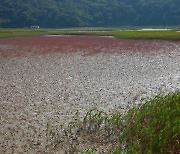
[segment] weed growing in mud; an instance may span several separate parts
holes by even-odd
[[[108,145],[108,149],[114,150],[115,145],[117,145],[119,139],[119,135],[118,135],[122,129],[120,129],[121,125],[121,115],[120,113],[116,113],[112,115],[107,115],[104,111],[100,111],[96,109],[93,109],[87,112],[82,120],[75,118],[66,126],[68,127],[62,128],[54,127],[48,123],[47,128],[47,150],[51,151],[56,149],[57,150],[58,148],[62,150],[63,148],[63,152],[68,153],[76,153],[80,151],[86,151],[83,153],[94,153],[96,150],[97,145]],[[88,146],[93,146],[93,149],[92,147]]]
[[[90,148],[86,150],[83,154],[94,154],[96,151],[96,149],[94,148]]]
[[[48,124],[47,127],[47,133],[48,143],[50,143],[48,147],[56,151],[58,148],[63,149],[65,153],[71,153],[84,152],[85,154],[98,153],[113,153],[117,154],[122,153],[177,153],[179,152],[180,132],[179,134],[180,126],[179,114],[180,112],[180,91],[165,96],[163,95],[159,95],[143,104],[137,106],[132,108],[124,115],[118,112],[111,115],[106,114],[104,111],[100,111],[96,109],[93,109],[87,112],[82,120],[76,118],[68,125],[66,129],[56,129]]]
[[[83,127],[81,127],[85,130],[87,130],[87,132],[92,133],[90,132],[95,132],[99,130],[102,124],[106,122],[108,117],[107,116],[105,112],[101,111],[97,111],[93,109],[89,111],[88,111],[84,117],[83,122]]]
[[[77,148],[76,148],[79,143],[76,131],[78,127],[77,128],[76,122],[70,122],[67,127],[63,128],[62,125],[60,127],[56,126],[51,126],[53,125],[49,123],[47,124],[46,135],[46,151],[49,152],[56,151],[60,149],[63,149],[59,152],[68,153],[73,153],[77,151]]]

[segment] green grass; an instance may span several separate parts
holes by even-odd
[[[128,32],[124,32],[114,33],[113,37],[114,36],[118,38],[131,39],[157,39],[172,40],[180,40],[180,33],[173,31],[130,31]]]
[[[123,133],[120,137],[120,144],[126,143],[127,147],[124,150],[128,153],[178,153],[180,146],[180,92],[176,92],[176,93],[165,96],[159,95],[144,104],[134,108],[130,110],[128,114],[126,115],[128,123]]]
[[[78,29],[34,29],[36,30],[30,29],[0,29],[0,38],[16,37],[23,36],[34,36],[53,35],[87,35],[106,36],[113,36],[117,38],[128,39],[154,39],[173,40],[180,40],[180,33],[175,31],[119,31],[116,29],[102,29],[98,28],[86,29],[80,29],[76,28]]]
[[[47,33],[47,31],[45,30],[36,30],[20,29],[0,29],[0,38],[4,38],[15,37],[20,37],[35,36],[39,36],[46,35]]]
[[[159,95],[143,104],[137,106],[130,109],[125,115],[118,112],[111,115],[106,114],[104,111],[93,109],[87,112],[82,120],[77,120],[77,116],[75,121],[71,122],[61,133],[56,129],[48,127],[48,132],[50,132],[50,140],[53,141],[53,148],[64,147],[66,146],[66,152],[76,153],[78,150],[78,146],[87,148],[82,151],[86,151],[83,153],[92,153],[97,152],[98,146],[104,146],[104,151],[107,153],[112,153],[116,154],[125,153],[164,153],[162,154],[171,153],[179,153],[180,145],[180,91],[166,95]],[[91,141],[88,146],[89,147],[84,146],[82,140]],[[64,137],[66,141],[62,140]],[[65,132],[63,136],[63,132]]]

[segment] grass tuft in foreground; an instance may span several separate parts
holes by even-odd
[[[123,149],[122,147],[118,150],[123,150],[127,152],[134,153],[177,153],[180,148],[180,96],[180,92],[176,92],[176,93],[165,96],[159,95],[144,104],[134,108],[130,110],[127,115],[127,121],[128,123],[123,131],[122,135],[120,137],[120,145],[124,144],[127,146]]]
[[[64,129],[56,129],[48,124],[47,129],[47,134],[48,143],[50,143],[48,147],[52,150],[58,151],[59,147],[60,149],[64,148],[64,151],[68,153],[74,153],[83,152],[87,154],[100,153],[113,153],[117,154],[122,153],[178,153],[180,148],[180,93],[179,91],[172,94],[165,95],[159,95],[145,103],[131,109],[124,115],[118,112],[108,116],[105,112],[93,109],[86,113],[86,114],[82,120],[77,120],[77,116],[73,122],[72,122]]]

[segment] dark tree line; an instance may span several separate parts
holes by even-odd
[[[74,27],[97,26],[148,26],[155,25],[153,26],[170,25],[180,25],[180,0],[0,0],[0,27],[28,27],[31,25],[40,25],[40,27]]]

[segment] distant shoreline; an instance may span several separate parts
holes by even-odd
[[[124,39],[149,39],[168,40],[180,40],[180,33],[179,35],[180,30],[179,29],[175,29],[165,28],[166,29],[160,28],[153,28],[125,29],[115,29],[117,28],[112,29],[98,28],[100,29],[94,28],[95,29],[91,28],[87,29],[83,28],[82,29],[78,28],[73,28],[75,29],[70,28],[68,29],[0,29],[0,39],[4,38],[17,37],[39,36],[47,36],[76,35],[88,35],[106,37],[110,37]]]

